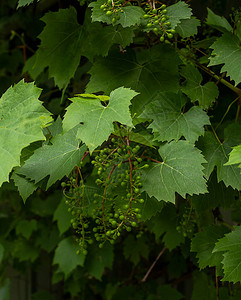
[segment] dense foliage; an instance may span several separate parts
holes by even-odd
[[[218,299],[233,300],[241,298],[241,228],[241,125],[240,120],[241,84],[241,7],[234,1],[209,1],[209,8],[204,1],[176,1],[88,0],[54,1],[13,0],[1,1],[0,86],[0,227],[0,298],[7,300],[12,292],[10,269],[25,277],[30,270],[32,279],[43,266],[51,281],[48,287],[41,287],[33,279],[29,299],[146,299],[150,300],[159,299]]]

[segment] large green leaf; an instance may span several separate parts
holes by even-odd
[[[200,21],[194,17],[189,18],[191,19],[182,19],[180,23],[181,24],[178,24],[176,28],[176,32],[182,37],[185,38],[196,35],[198,31],[197,27],[200,26]]]
[[[241,81],[241,70],[240,66],[241,62],[241,49],[240,44],[241,42],[238,37],[237,37],[231,33],[225,33],[213,43],[211,47],[213,49],[212,54],[210,58],[210,61],[209,66],[224,64],[222,68],[221,67],[221,72],[227,72],[227,76],[230,76],[231,80],[234,80],[236,85],[240,83]]]
[[[198,101],[200,106],[204,108],[209,108],[215,101],[219,94],[219,92],[218,88],[215,84],[214,82],[209,82],[203,85],[201,85],[202,80],[202,76],[195,66],[187,65],[182,69],[181,73],[182,75],[186,80],[182,87],[182,92],[186,94],[191,100],[193,102]]]
[[[177,215],[175,206],[173,204],[169,204],[164,207],[162,211],[154,216],[148,223],[148,227],[150,231],[154,233],[157,241],[162,235],[164,235],[162,239],[163,242],[169,250],[171,250],[175,248],[184,242],[184,237],[182,233],[181,233],[176,230],[177,224]]]
[[[79,164],[84,153],[87,149],[85,145],[79,146],[80,141],[76,139],[76,134],[79,127],[77,125],[76,127],[64,134],[58,135],[51,140],[52,145],[45,145],[35,151],[35,152],[25,163],[18,171],[18,173],[27,177],[35,181],[36,183],[40,181],[44,178],[49,175],[47,186],[48,188],[54,183],[58,180],[63,178],[64,176],[68,176],[75,166]]]
[[[241,249],[240,245],[241,235],[241,226],[237,226],[234,231],[225,235],[225,237],[224,237],[217,242],[213,251],[216,252],[224,252],[223,255],[223,259],[222,261],[224,273],[223,281],[228,281],[236,283],[236,282],[241,281]]]
[[[177,142],[174,141],[164,145],[159,148],[159,153],[163,161],[159,163],[151,163],[148,169],[143,172],[143,189],[148,193],[150,197],[153,196],[157,199],[167,201],[174,203],[175,201],[175,194],[176,192],[185,198],[186,194],[198,194],[206,192],[206,186],[202,171],[203,167],[202,165],[205,161],[199,150],[186,141],[181,140]]]
[[[204,172],[207,179],[212,172],[215,166],[217,167],[217,174],[218,182],[223,181],[226,186],[230,186],[234,188],[241,189],[241,177],[240,170],[237,165],[225,165],[228,160],[228,155],[231,151],[233,146],[241,143],[241,126],[237,124],[232,124],[225,128],[224,135],[224,140],[222,141],[218,140],[212,132],[205,132],[205,134],[198,142],[198,146],[201,150],[207,162],[204,165],[205,169]]]
[[[129,49],[126,53],[122,53],[115,51],[110,53],[107,58],[98,58],[90,71],[91,76],[89,84],[87,86],[86,92],[90,93],[102,91],[108,94],[114,89],[120,86],[130,87],[141,94],[133,100],[133,111],[139,114],[143,111],[144,105],[150,101],[151,97],[155,95],[158,92],[171,91],[176,92],[179,87],[179,81],[178,66],[181,62],[174,50],[167,45],[160,44],[153,47],[149,50],[145,50],[135,53]]]
[[[202,269],[208,266],[211,267],[217,266],[220,273],[221,267],[222,253],[212,252],[216,243],[218,239],[224,236],[224,234],[229,232],[228,228],[224,226],[219,226],[213,225],[211,226],[205,227],[202,232],[197,233],[193,239],[192,238],[191,251],[197,252],[198,263],[200,268],[201,269]]]
[[[102,105],[99,98],[92,98],[95,96],[84,97],[79,96],[71,99],[72,103],[67,109],[63,123],[63,127],[65,132],[69,130],[78,124],[83,123],[78,130],[77,137],[81,139],[89,148],[90,152],[107,140],[110,134],[114,131],[113,122],[116,121],[128,126],[133,127],[129,109],[131,99],[137,95],[137,93],[130,89],[121,87],[111,92],[108,106]]]
[[[62,9],[57,12],[49,12],[45,14],[42,20],[46,25],[39,36],[41,43],[40,47],[34,56],[30,58],[25,67],[24,70],[29,72],[34,79],[43,71],[45,67],[49,67],[49,77],[54,77],[55,83],[61,88],[65,87],[74,75],[79,63],[81,55],[81,49],[83,41],[82,38],[82,29],[77,20],[77,15],[75,9],[72,7],[68,9]]]
[[[31,143],[38,140],[44,140],[45,138],[42,131],[42,127],[48,122],[51,121],[50,115],[38,99],[42,90],[36,87],[35,87],[33,83],[25,83],[21,80],[16,86],[10,87],[0,99],[0,187],[4,181],[8,181],[8,176],[13,167],[20,165],[20,156],[22,149],[26,147]]]
[[[109,243],[105,243],[103,247],[103,248],[92,247],[89,249],[90,251],[88,254],[85,266],[88,271],[88,273],[100,280],[104,271],[105,268],[112,268],[113,261],[114,257],[113,246]]]
[[[172,28],[174,28],[179,24],[182,22],[180,21],[186,19],[190,19],[190,18],[192,14],[191,9],[184,1],[180,1],[168,7],[167,8],[167,15],[169,16],[169,20],[171,23]]]
[[[181,93],[177,94],[169,92],[167,93],[161,93],[156,96],[145,108],[144,112],[139,116],[142,118],[153,119],[153,122],[148,126],[153,130],[155,138],[160,141],[164,141],[179,140],[183,135],[187,141],[193,143],[197,140],[199,136],[204,134],[204,125],[210,124],[209,119],[206,113],[199,107],[194,106],[186,112],[184,114],[182,111],[183,106],[187,103],[187,98]]]
[[[71,237],[70,237],[63,239],[58,245],[57,250],[56,248],[55,253],[53,260],[53,264],[58,264],[59,266],[59,270],[63,272],[65,276],[66,279],[74,269],[78,266],[84,266],[85,256],[81,253],[77,256],[76,252],[78,249],[78,245],[74,244],[74,239]]]
[[[224,33],[227,32],[232,32],[233,28],[232,27],[229,23],[225,17],[216,15],[211,9],[207,8],[208,13],[206,23],[212,27],[213,27]]]

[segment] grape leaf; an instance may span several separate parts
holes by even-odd
[[[18,239],[20,240],[16,240],[14,244],[14,248],[12,253],[13,257],[17,258],[19,261],[20,262],[24,261],[33,262],[37,259],[40,253],[40,248],[35,247],[32,245],[34,244],[29,241],[22,239]]]
[[[143,190],[147,192],[151,198],[153,196],[158,200],[168,201],[174,203],[175,201],[175,193],[178,193],[185,198],[186,194],[198,194],[206,192],[206,186],[202,171],[203,167],[202,165],[205,161],[199,150],[186,141],[181,140],[177,142],[174,141],[159,147],[159,153],[163,160],[163,162],[157,163],[151,163],[149,167],[143,171],[142,179],[143,185]]]
[[[50,115],[46,109],[42,106],[40,101],[38,101],[41,91],[39,88],[35,87],[33,83],[25,83],[21,81],[13,87],[10,87],[0,99],[0,187],[4,181],[8,181],[8,176],[13,167],[20,165],[20,155],[23,148],[28,146],[31,143],[38,140],[44,140],[45,138],[42,132],[42,127],[51,120]]]
[[[101,280],[101,278],[105,268],[112,268],[113,261],[114,257],[113,246],[109,243],[105,243],[103,247],[104,248],[91,247],[86,260],[85,266],[89,273],[98,279]]]
[[[223,281],[227,281],[237,283],[235,282],[241,281],[241,250],[240,246],[241,234],[241,226],[237,226],[233,231],[227,234],[217,242],[213,251],[214,253],[219,252],[224,252],[223,255],[223,259],[222,261],[224,273]]]
[[[39,248],[43,249],[48,252],[50,252],[54,250],[60,241],[59,232],[56,225],[54,224],[53,226],[51,223],[51,229],[49,224],[44,224],[43,226],[42,222],[39,226],[40,232],[37,237],[36,240],[36,245],[40,247]],[[48,232],[47,236],[46,233],[46,232]]]
[[[210,26],[224,33],[227,32],[232,32],[232,27],[227,20],[227,19],[222,16],[219,16],[214,13],[211,9],[207,8],[208,13],[206,23]]]
[[[197,28],[199,25],[200,27],[200,21],[194,17],[189,18],[191,19],[182,19],[180,23],[180,24],[177,25],[176,29],[175,29],[178,34],[183,38],[185,38],[196,35],[198,31]]]
[[[224,133],[224,141],[218,140],[213,133],[209,132],[205,132],[205,135],[199,139],[198,144],[198,148],[201,149],[204,156],[207,162],[204,165],[205,169],[204,172],[207,179],[212,172],[215,166],[217,167],[217,176],[219,183],[222,179],[226,186],[230,186],[234,188],[241,189],[241,178],[240,169],[235,165],[224,165],[228,160],[228,155],[231,151],[233,146],[241,143],[241,126],[237,124],[231,124],[225,128]]]
[[[187,141],[193,143],[197,140],[199,136],[204,134],[204,125],[210,124],[209,119],[206,113],[199,107],[194,106],[186,112],[184,114],[182,111],[183,106],[187,103],[187,98],[181,93],[177,94],[169,92],[165,93],[159,93],[145,108],[144,112],[139,116],[142,118],[153,119],[153,122],[147,127],[153,130],[155,138],[159,141],[164,141],[179,140],[183,135]]]
[[[215,300],[217,299],[216,290],[212,279],[203,271],[195,271],[193,275],[193,282],[194,280],[192,295],[191,300],[201,300],[206,299],[211,300]]]
[[[27,239],[29,239],[32,233],[32,232],[37,230],[37,221],[33,219],[31,221],[25,220],[21,220],[17,223],[16,228],[16,233],[17,235],[21,234]]]
[[[121,24],[122,27],[129,27],[137,24],[138,26],[140,23],[141,19],[144,14],[143,10],[140,7],[136,6],[125,6],[120,9],[123,11],[118,12],[119,19],[117,20],[116,20],[115,24]],[[113,15],[109,16],[106,15],[106,12],[99,7],[107,2],[104,0],[98,0],[97,2],[93,2],[88,6],[92,8],[92,21],[104,22],[108,24],[112,24]]]
[[[192,102],[199,101],[199,105],[205,109],[210,107],[215,101],[219,94],[219,92],[218,88],[215,84],[214,82],[209,82],[203,85],[201,85],[202,80],[202,76],[195,66],[187,65],[183,68],[182,69],[181,74],[186,80],[181,88],[183,93],[184,93],[190,98]]]
[[[124,241],[123,249],[123,253],[126,259],[129,259],[135,265],[137,265],[140,261],[141,257],[148,258],[149,250],[150,250],[146,239],[142,237],[137,239],[132,235],[128,235]]]
[[[41,43],[40,47],[34,55],[27,62],[24,71],[28,71],[33,78],[35,78],[47,67],[49,67],[49,77],[54,77],[55,83],[61,88],[65,87],[74,75],[79,63],[81,55],[81,49],[83,41],[82,38],[82,29],[77,20],[77,15],[75,9],[72,7],[68,9],[61,9],[57,12],[47,12],[41,20],[47,24],[39,36]]]
[[[240,44],[241,42],[238,37],[237,37],[231,33],[225,33],[213,43],[211,47],[213,50],[211,55],[210,60],[209,66],[219,65],[220,64],[224,64],[222,68],[221,67],[221,72],[227,72],[227,76],[230,76],[231,80],[234,80],[236,85],[240,83],[241,81],[241,70],[240,66],[241,62],[241,49]]]
[[[58,180],[63,178],[64,176],[68,176],[74,167],[79,164],[83,156],[85,151],[87,150],[85,145],[79,146],[80,141],[76,139],[76,134],[79,127],[77,126],[70,131],[62,135],[58,135],[51,140],[52,145],[45,145],[35,151],[35,152],[25,163],[19,170],[18,173],[34,180],[36,183],[40,181],[44,178],[49,175],[49,177],[46,189],[47,189],[54,183]]]
[[[208,209],[214,209],[217,207],[221,207],[224,209],[230,208],[232,204],[234,202],[237,195],[237,191],[236,191],[230,187],[227,188],[223,182],[224,181],[217,182],[217,179],[216,172],[213,172],[210,177],[208,181],[208,193],[199,196],[195,195],[191,197],[193,207],[197,210],[198,213],[203,212]]]
[[[78,256],[75,252],[79,249],[78,245],[74,244],[74,240],[72,236],[62,240],[58,245],[57,250],[56,248],[53,260],[53,264],[58,264],[59,266],[59,270],[63,272],[65,276],[66,279],[74,269],[78,266],[84,266],[85,257],[81,252]]]
[[[17,9],[20,7],[24,6],[29,5],[35,1],[33,0],[18,0],[18,4]],[[36,0],[39,1],[41,0]]]
[[[16,170],[19,170],[18,166],[14,171],[11,177],[14,181],[15,186],[18,188],[19,193],[22,198],[24,203],[25,203],[27,198],[37,189],[37,186],[32,182],[23,177],[16,173]]]
[[[210,267],[217,266],[219,271],[220,272],[222,268],[221,266],[222,254],[217,252],[212,252],[216,243],[218,239],[224,236],[224,234],[229,232],[228,228],[224,226],[218,226],[214,225],[206,227],[204,227],[202,232],[197,233],[194,238],[192,238],[191,249],[192,250],[190,251],[197,252],[198,263],[201,270],[202,269],[208,266]]]
[[[179,245],[184,242],[184,236],[176,230],[177,215],[175,206],[171,204],[168,204],[163,208],[161,212],[157,214],[153,217],[151,219],[147,224],[149,230],[155,234],[156,240],[157,240],[164,234],[163,238],[162,239],[163,242],[169,250],[171,250],[175,248]]]
[[[135,53],[129,49],[126,53],[122,53],[114,51],[110,52],[107,58],[98,58],[90,71],[91,76],[90,81],[87,86],[86,92],[89,93],[103,91],[107,94],[111,92],[112,90],[121,86],[129,87],[140,93],[132,102],[132,109],[135,113],[139,114],[143,111],[145,104],[149,102],[152,96],[158,92],[171,91],[176,92],[179,87],[179,79],[178,66],[181,62],[174,50],[167,45],[158,44],[160,45],[152,47],[151,50],[145,50]]]
[[[192,14],[191,8],[185,2],[181,1],[178,2],[168,7],[167,8],[167,15],[169,16],[169,20],[171,23],[172,28],[174,28],[179,24],[180,24],[182,20],[186,19],[190,19],[190,18]]]
[[[69,130],[78,124],[83,123],[78,130],[77,137],[81,139],[89,148],[90,152],[107,140],[110,134],[114,131],[113,122],[116,121],[129,126],[132,127],[132,121],[129,110],[130,103],[131,99],[137,95],[137,93],[130,89],[121,87],[111,92],[109,103],[107,106],[102,105],[99,99],[80,97],[71,98],[72,103],[67,109],[63,123],[63,128],[65,132]]]
[[[159,284],[157,290],[157,295],[148,295],[148,296],[146,300],[179,300],[184,299],[182,294],[178,291],[172,287],[170,286],[172,285],[164,284]]]
[[[57,221],[57,224],[60,234],[61,235],[69,229],[71,225],[70,221],[72,217],[72,216],[68,211],[67,206],[65,203],[64,198],[62,198],[62,199],[54,213],[53,218],[54,221]]]
[[[224,165],[228,165],[239,164],[239,166],[237,167],[241,168],[241,145],[237,145],[239,146],[234,147],[232,151],[229,154],[229,161]]]

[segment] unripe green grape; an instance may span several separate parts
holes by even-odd
[[[170,32],[174,34],[176,32],[175,29],[171,29]]]
[[[107,16],[111,16],[112,15],[112,11],[109,11],[109,9],[106,13]]]
[[[170,33],[167,35],[169,39],[173,38],[173,35],[174,34]]]
[[[166,22],[165,25],[170,26],[171,24],[171,22]]]
[[[164,14],[168,13],[167,12],[167,10],[165,9],[161,12]]]
[[[111,140],[112,143],[115,143],[115,139],[113,137]]]
[[[119,218],[120,220],[124,220],[125,218],[125,216],[124,215],[120,215]],[[127,206],[127,208],[128,208],[128,207]]]
[[[142,167],[147,168],[149,168],[149,166],[150,165],[146,164]]]
[[[152,12],[154,14],[158,13],[157,12],[157,9],[153,9]]]
[[[101,244],[103,243],[99,244],[99,248],[103,248],[103,244]]]
[[[147,26],[147,28],[149,28],[153,26],[152,23],[148,23]]]
[[[132,230],[131,227],[127,227],[126,230],[129,232]]]
[[[135,190],[135,193],[139,193],[140,189],[139,191],[139,188],[135,188],[134,192]]]
[[[164,42],[165,40],[164,36],[161,36],[160,38],[160,42]]]
[[[160,24],[159,23],[159,20],[155,20],[154,23],[156,25]]]
[[[77,250],[76,253],[76,255],[79,255],[80,254],[80,250]]]
[[[104,3],[103,5],[99,6],[101,7],[99,8],[103,10],[105,7]]]
[[[145,19],[149,18],[150,16],[147,14],[146,14],[142,17]]]
[[[140,199],[137,201],[141,204],[143,204],[145,202],[144,199]]]
[[[164,4],[159,8],[161,9],[165,9],[166,7],[166,5]]]
[[[116,212],[114,215],[115,218],[118,218],[119,216],[118,212],[117,214]]]
[[[64,182],[62,182],[61,185],[62,187],[66,187],[67,184]]]
[[[84,257],[85,256],[89,253],[88,252],[85,248],[82,253],[83,253]]]
[[[124,210],[125,209],[128,209],[130,207],[128,206],[130,205],[127,204],[123,205]]]
[[[163,23],[167,20],[166,19],[164,16],[161,20],[162,24]]]
[[[131,221],[131,225],[134,227],[138,224],[137,223],[133,221],[132,223]]]

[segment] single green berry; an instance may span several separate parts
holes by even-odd
[[[173,35],[174,34],[170,33],[167,35],[169,39],[173,38]]]
[[[152,12],[154,14],[158,13],[157,12],[157,9],[153,9]]]
[[[145,19],[149,18],[150,16],[147,14],[146,14],[142,17]]]

